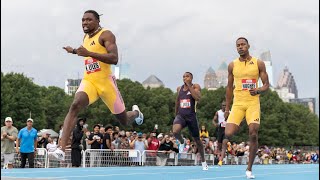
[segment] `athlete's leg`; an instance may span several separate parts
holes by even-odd
[[[195,141],[198,149],[199,154],[200,153],[201,158],[201,162],[205,162],[204,151],[204,149],[202,141],[201,142],[200,137],[193,137],[194,143]]]
[[[256,156],[256,153],[258,149],[258,133],[259,127],[260,125],[256,123],[251,123],[249,126],[249,143],[250,141],[249,148],[249,160],[247,169],[248,171],[252,171],[252,167],[254,160]]]
[[[123,125],[126,126],[130,124],[132,124],[136,117],[138,117],[139,113],[138,111],[128,111],[128,113],[125,109],[123,112],[119,114],[115,114],[116,119],[120,121],[119,122]]]
[[[249,160],[247,169],[248,171],[252,171],[252,167],[256,154],[258,147],[258,133],[260,125],[260,104],[258,103],[249,106],[246,112],[246,118],[249,129],[249,143],[250,141],[249,150]]]
[[[225,130],[225,134],[224,138],[222,142],[222,147],[219,159],[219,161],[222,161],[224,159],[226,152],[227,148],[227,144],[234,134],[239,131],[239,125],[231,123],[227,123],[226,126]]]
[[[63,128],[61,141],[61,145],[62,151],[64,151],[70,137],[71,133],[75,126],[76,125],[78,113],[89,104],[89,100],[88,95],[84,92],[79,92],[75,94],[75,96],[74,100],[69,109],[69,111],[66,117],[65,118]]]
[[[117,86],[117,85],[115,77],[116,76],[110,75],[108,79],[106,79],[103,83],[99,83],[99,88],[101,92],[99,92],[99,96],[108,107],[113,114],[114,114],[116,118],[121,124],[126,126],[130,124],[138,117],[142,118],[142,122],[143,120],[143,115],[140,111],[137,105],[134,105],[132,111],[128,111],[128,113],[125,109],[125,105],[120,92]]]
[[[75,126],[77,121],[77,117],[80,111],[90,104],[94,102],[98,99],[98,95],[97,91],[95,87],[90,81],[83,79],[75,95],[75,96],[74,100],[69,109],[69,111],[66,117],[65,118],[62,132],[61,143],[61,147],[62,151],[65,151],[65,147],[66,147],[71,135],[71,133]]]
[[[192,116],[191,116],[186,119],[186,123],[188,127],[189,131],[193,138],[194,142],[196,142],[197,147],[201,157],[201,162],[206,162],[205,160],[204,153],[204,149],[202,141],[200,139],[199,126],[198,121],[196,115]]]
[[[232,111],[231,111],[229,116],[227,120],[227,125],[226,123],[224,138],[222,142],[222,148],[219,159],[219,164],[221,167],[222,163],[223,158],[224,159],[227,147],[227,144],[232,136],[237,132],[239,131],[239,126],[243,119],[245,115],[245,108],[244,110],[243,106],[234,104],[232,107]]]
[[[179,140],[181,144],[184,144],[185,143],[183,137],[182,139],[181,133],[180,133],[182,129],[186,126],[186,123],[184,119],[179,115],[177,115],[174,120],[173,122],[173,126],[172,131],[175,138]]]

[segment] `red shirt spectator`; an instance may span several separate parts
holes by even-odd
[[[157,133],[152,133],[152,138],[151,136],[148,140],[148,145],[149,145],[147,150],[153,150],[157,151],[159,149],[160,145],[160,141],[157,139],[156,134]]]

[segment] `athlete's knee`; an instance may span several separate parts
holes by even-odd
[[[176,130],[173,130],[172,132],[174,137],[176,137],[180,135],[180,132]]]
[[[228,139],[232,138],[233,134],[232,132],[225,132],[224,139]]]
[[[223,137],[222,143],[228,143],[232,137],[232,134],[225,134],[224,139]]]
[[[181,125],[174,124],[172,130],[172,132],[175,137],[179,135],[181,131],[182,127],[179,126]]]
[[[257,141],[258,139],[258,132],[256,131],[250,131],[249,133],[249,137],[250,141]]]
[[[201,142],[200,139],[200,137],[193,137],[194,141],[197,142]]]

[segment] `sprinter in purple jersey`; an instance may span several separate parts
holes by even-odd
[[[185,139],[180,135],[181,130],[187,126],[191,135],[196,143],[199,154],[200,152],[202,165],[203,170],[208,170],[208,166],[206,163],[204,156],[204,149],[201,139],[200,141],[199,128],[198,121],[196,115],[196,103],[200,100],[201,94],[201,88],[199,84],[192,84],[193,75],[189,72],[185,72],[183,76],[183,82],[185,83],[177,88],[177,96],[175,110],[175,114],[176,116],[173,123],[173,129],[172,131],[175,137],[181,142],[181,146],[185,146]]]

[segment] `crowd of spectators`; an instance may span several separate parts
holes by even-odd
[[[164,133],[155,128],[150,132],[144,132],[128,131],[122,130],[117,126],[97,124],[89,129],[85,119],[79,119],[77,124],[73,131],[68,148],[72,149],[72,166],[79,167],[81,162],[81,156],[80,151],[88,149],[108,149],[112,151],[116,149],[135,149],[141,153],[146,150],[149,150],[148,158],[156,157],[156,165],[165,165],[167,157],[173,152],[182,154],[180,157],[184,157],[184,154],[198,154],[198,150],[195,143],[190,139],[185,136],[185,143],[181,144],[173,135],[171,132]],[[23,169],[26,159],[33,161],[33,156],[37,148],[46,148],[49,154],[55,156],[55,152],[58,148],[62,133],[62,126],[60,126],[59,137],[54,139],[50,137],[50,134],[44,133],[35,142],[28,140],[28,144],[21,144],[23,138],[25,138],[23,132],[28,132],[28,125],[33,131],[37,131],[32,126],[33,120],[28,119],[26,128],[20,130],[19,133],[15,132],[12,136],[9,136],[7,125],[10,129],[11,118],[6,118],[6,126],[2,127],[1,132],[2,149],[1,151],[2,159],[10,154],[18,152],[17,146],[11,143],[18,138],[20,141],[20,146],[23,146],[22,151],[26,146],[30,146],[26,152],[22,152],[20,147],[20,152],[24,157],[24,164],[20,165]],[[256,154],[255,164],[286,163],[302,163],[306,164],[319,162],[319,150],[294,149],[279,147],[269,147],[264,145],[260,147]],[[243,164],[247,163],[250,145],[248,142],[232,143],[228,142],[226,164]],[[210,137],[208,132],[205,126],[201,126],[200,131],[200,136],[204,146],[205,154],[212,154],[215,158],[216,163],[220,152],[218,148],[218,142],[216,137]],[[90,156],[90,166],[100,166],[107,158],[104,159],[100,157],[107,154],[92,154]],[[12,160],[11,156],[5,161],[8,166]],[[6,147],[2,145],[13,146],[13,149]],[[91,163],[99,161],[99,164],[93,164]],[[160,156],[156,151],[161,152]],[[30,163],[29,167],[33,167]]]

